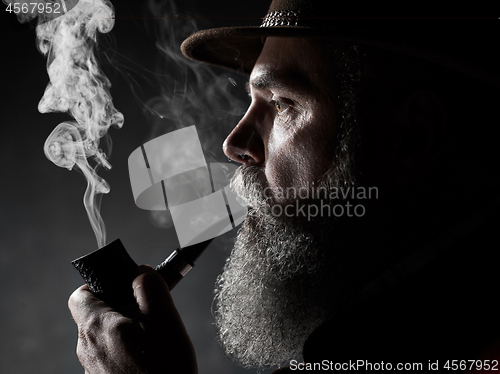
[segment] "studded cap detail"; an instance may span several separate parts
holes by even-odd
[[[262,23],[261,27],[266,27],[287,26],[300,26],[299,21],[300,23],[299,11],[284,10],[282,11],[274,11],[267,14]]]

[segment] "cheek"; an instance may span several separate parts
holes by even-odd
[[[285,188],[289,187],[298,188],[310,186],[318,180],[331,165],[333,158],[333,125],[324,118],[318,118],[312,115],[308,115],[288,126],[274,126],[268,141],[268,157],[266,163],[266,174],[270,187],[278,187]]]

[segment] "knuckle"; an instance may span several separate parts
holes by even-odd
[[[79,318],[84,318],[89,311],[90,307],[92,303],[92,299],[93,295],[88,291],[88,286],[84,285],[75,290],[70,296],[68,300],[68,307],[76,321]]]
[[[110,338],[114,340],[117,339],[120,341],[126,340],[133,335],[135,327],[134,322],[122,319],[118,319],[120,320],[116,320],[109,324],[107,331]]]
[[[103,317],[104,316],[99,313],[90,313],[82,325],[86,327],[87,330],[94,331],[100,330],[103,324]]]
[[[72,311],[77,309],[81,303],[82,301],[82,294],[81,296],[82,291],[81,288],[78,288],[71,294],[68,300],[68,308]]]
[[[95,345],[97,338],[101,331],[102,323],[100,316],[96,314],[91,314],[86,320],[78,325],[78,336],[79,342],[86,346],[91,345]]]

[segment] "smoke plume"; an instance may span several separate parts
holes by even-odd
[[[38,106],[40,113],[57,112],[68,112],[75,120],[61,123],[51,133],[45,143],[44,148],[45,155],[58,166],[71,170],[75,167],[82,172],[87,181],[87,188],[84,195],[84,205],[96,236],[99,248],[106,244],[105,227],[99,212],[96,195],[108,193],[110,188],[106,181],[97,175],[96,171],[100,164],[107,169],[111,168],[105,152],[99,148],[100,139],[106,135],[110,126],[122,127],[124,119],[122,114],[115,109],[109,91],[111,85],[108,79],[99,69],[94,52],[97,41],[97,31],[104,33],[110,32],[114,25],[114,10],[109,0],[80,0],[36,1],[37,6],[30,6],[34,1],[10,0],[2,0],[12,5],[19,4],[18,18],[20,22],[26,22],[38,17],[36,30],[38,50],[47,58],[47,70],[50,81]],[[91,166],[88,161],[89,156],[95,160],[95,167]],[[111,144],[108,138],[108,153]]]
[[[245,112],[248,105],[248,97],[244,88],[246,78],[214,68],[207,64],[192,61],[183,56],[180,50],[182,41],[200,28],[212,26],[203,24],[203,19],[192,12],[192,9],[186,10],[177,6],[175,1],[149,0],[147,4],[149,17],[155,20],[154,27],[156,44],[159,54],[156,70],[157,82],[161,85],[159,94],[149,100],[145,106],[146,115],[152,128],[150,138],[152,139],[172,131],[195,125],[208,163],[215,162],[226,162],[227,158],[222,153],[223,140]],[[157,210],[151,212],[152,223],[159,227],[166,228],[172,226],[172,220],[168,211]],[[194,186],[203,182],[194,174],[193,177],[184,181],[186,185]],[[175,167],[182,169],[183,160],[176,158],[172,154],[173,162],[180,163]]]

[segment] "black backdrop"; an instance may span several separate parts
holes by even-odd
[[[26,26],[22,27],[5,12],[2,4],[1,64],[0,161],[1,168],[0,187],[0,317],[0,373],[19,374],[83,373],[75,353],[77,332],[67,307],[68,296],[83,282],[71,264],[71,260],[97,248],[82,202],[86,182],[81,174],[56,167],[43,154],[44,141],[56,125],[71,118],[66,114],[40,114],[36,108],[48,82],[44,58],[35,47],[35,30]],[[125,116],[124,128],[109,130],[114,144],[110,161],[114,168],[110,171],[101,170],[100,174],[111,184],[111,193],[103,196],[101,212],[107,227],[108,241],[120,237],[137,263],[157,264],[177,246],[174,231],[153,226],[149,213],[137,208],[134,203],[128,177],[127,156],[150,136],[150,130],[140,105],[126,80],[109,65],[104,68],[113,85],[111,90],[115,105]],[[213,283],[229,251],[233,233],[216,239],[210,252],[202,256],[197,267],[174,291],[173,296],[197,349],[200,373],[237,373],[248,372],[226,361],[215,341],[211,312]],[[130,59],[129,67],[137,63],[152,69],[156,58],[156,53],[150,27],[153,20],[143,19],[144,2],[120,0],[120,4],[115,4],[117,20],[113,33],[118,51]],[[204,15],[203,23],[213,25],[248,23],[252,21],[232,18],[259,17],[266,13],[267,1],[252,1],[249,10],[239,3],[217,0],[191,0],[179,5],[184,14]],[[154,88],[138,81],[144,98],[156,95]]]

